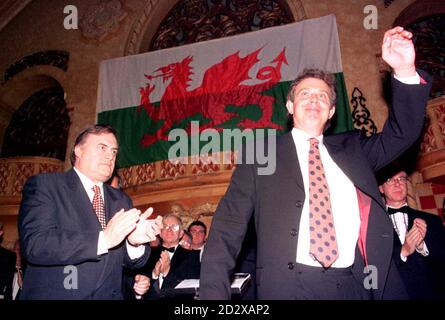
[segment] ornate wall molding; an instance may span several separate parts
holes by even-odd
[[[127,15],[122,5],[120,0],[101,0],[97,3],[89,6],[79,20],[79,27],[83,36],[87,38],[94,39],[101,41],[109,34],[116,32],[118,30],[120,23]]]
[[[22,191],[22,188],[25,182],[30,176],[45,172],[59,172],[63,171],[63,162],[59,160],[55,159],[40,157],[12,157],[10,158],[0,158],[0,196],[1,200],[0,205],[5,201],[3,197],[20,196]]]
[[[159,4],[159,0],[147,0],[143,10],[139,17],[135,22],[132,27],[124,50],[124,55],[132,55],[140,53],[141,44],[144,39],[144,35],[151,29],[157,29],[158,25],[161,21],[159,21],[155,26],[154,23],[150,23],[154,18],[157,12],[155,10]]]
[[[354,127],[360,130],[364,133],[369,137],[377,132],[377,128],[374,122],[371,118],[371,114],[365,104],[366,100],[363,94],[356,86],[353,90],[352,95],[350,102],[353,108],[352,114]]]
[[[217,161],[213,161],[212,157],[204,155],[199,158],[196,156],[187,157],[183,163],[166,160],[123,168],[118,170],[123,188],[135,187],[149,183],[159,182],[203,175],[211,175],[217,173],[231,171],[235,168],[237,152],[223,151],[215,155]]]

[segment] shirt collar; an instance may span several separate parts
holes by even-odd
[[[85,190],[89,191],[92,190],[92,189],[94,185],[98,185],[102,193],[103,193],[103,182],[99,182],[96,184],[84,174],[77,169],[78,168],[73,167],[74,171],[76,172],[80,179],[83,186],[84,186]]]
[[[407,202],[406,202],[401,205],[396,207],[388,205],[386,205],[387,208],[391,208],[396,209],[400,208],[404,206],[408,206]]]
[[[297,128],[293,127],[291,132],[293,137],[294,141],[298,142],[297,145],[300,143],[306,142],[307,143],[308,142],[310,138],[316,138],[321,146],[323,143],[323,134],[318,136],[314,137],[305,132],[304,130]]]

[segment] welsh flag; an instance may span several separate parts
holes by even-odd
[[[103,61],[100,67],[98,101],[97,105],[98,123],[108,123],[117,130],[120,147],[118,167],[125,167],[167,159],[169,149],[175,142],[168,139],[170,130],[182,128],[190,134],[193,121],[199,121],[199,131],[212,128],[221,132],[225,129],[276,129],[279,135],[289,130],[287,112],[285,106],[289,83],[305,68],[313,66],[336,74],[338,99],[335,119],[331,126],[331,131],[338,132],[352,129],[351,115],[342,70],[341,57],[335,15],[322,17],[225,38],[185,46]]]

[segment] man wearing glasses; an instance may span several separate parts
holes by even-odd
[[[151,278],[151,286],[149,291],[144,299],[165,299],[174,298],[174,293],[173,288],[180,282],[185,279],[199,279],[200,271],[200,267],[199,252],[185,249],[179,245],[179,243],[184,233],[182,222],[177,215],[169,214],[163,217],[163,228],[161,229],[160,236],[162,240],[162,246],[154,248],[146,265],[140,271]]]
[[[408,179],[407,174],[399,165],[394,165],[385,169],[380,177],[381,181],[379,188],[385,199],[389,217],[393,225],[395,234],[394,243],[393,258],[403,279],[408,293],[411,299],[443,299],[445,291],[445,277],[441,275],[445,267],[445,234],[443,225],[440,217],[410,208],[407,204],[407,191]]]
[[[189,225],[188,230],[192,236],[192,249],[195,250],[199,250],[200,255],[200,259],[201,261],[203,250],[204,250],[207,232],[207,228],[205,224],[201,221],[198,220],[193,222]]]

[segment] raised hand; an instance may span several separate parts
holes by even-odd
[[[108,223],[106,227],[103,231],[104,240],[105,240],[107,244],[107,248],[110,249],[120,244],[125,238],[131,232],[136,228],[136,224],[139,219],[140,210],[134,208],[127,211],[123,209],[116,213],[113,217]]]
[[[412,40],[412,33],[403,29],[404,28],[399,26],[385,32],[385,33],[382,45],[382,59],[392,67],[396,76],[405,77],[413,76],[416,74],[415,65],[415,52]]]

